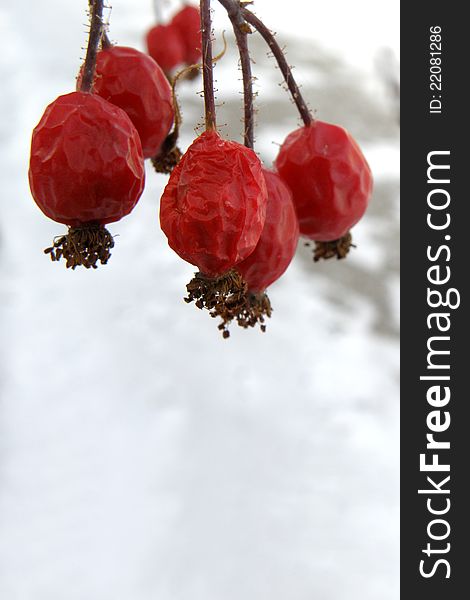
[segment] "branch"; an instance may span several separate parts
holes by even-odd
[[[90,30],[86,56],[83,68],[83,75],[80,87],[80,92],[91,92],[95,73],[97,52],[104,31],[104,27],[102,19],[103,7],[103,0],[95,0],[91,3],[90,24]]]
[[[216,118],[213,79],[212,39],[211,38],[211,27],[210,0],[200,0],[201,27],[202,37],[202,50],[203,72],[204,95],[205,107],[205,120],[206,130],[216,129]]]
[[[239,51],[243,80],[244,106],[244,145],[253,149],[254,145],[254,121],[253,100],[252,77],[251,62],[248,49],[247,34],[252,32],[242,15],[241,8],[237,0],[219,0],[226,10],[231,21]]]
[[[290,68],[287,62],[282,49],[277,42],[272,32],[266,27],[262,21],[246,8],[242,7],[239,8],[244,19],[257,30],[267,43],[278,63],[280,69],[294,101],[305,125],[310,125],[314,119],[302,96],[299,88],[293,76]]]

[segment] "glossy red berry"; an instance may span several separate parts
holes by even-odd
[[[277,170],[292,191],[295,207],[298,215],[301,235],[319,242],[337,240],[345,236],[364,214],[372,191],[372,176],[369,166],[358,145],[347,131],[335,125],[316,120],[311,125],[300,128],[288,135],[281,148],[276,161]]]
[[[149,56],[133,48],[118,46],[114,46],[102,50],[97,54],[96,72],[93,87],[95,93],[124,110],[132,121],[140,136],[144,158],[150,158],[156,155],[170,130],[174,119],[174,115],[171,86],[159,65]],[[79,77],[78,88],[81,83]]]
[[[174,16],[171,23],[179,32],[185,48],[185,60],[186,64],[191,65],[199,62],[201,58],[201,53],[202,43],[201,32],[200,13],[198,8],[193,5],[186,5]]]
[[[104,224],[117,221],[130,212],[138,200],[143,190],[145,178],[144,163],[139,135],[126,113],[118,107],[93,94],[80,92],[75,92],[59,97],[47,107],[39,123],[33,131],[29,172],[29,181],[32,194],[39,207],[49,218],[72,227],[78,227],[84,224]]]
[[[236,270],[241,274],[247,285],[250,292],[255,293],[263,292],[283,274],[292,260],[296,251],[299,237],[299,225],[290,190],[277,173],[263,169],[265,179],[267,187],[267,207],[265,224],[256,248],[247,258],[236,266]]]
[[[171,23],[167,25],[156,25],[148,31],[146,38],[147,47],[149,55],[157,62],[164,72],[168,74],[180,65],[184,64],[186,52],[185,45],[177,28]]]
[[[253,151],[235,142],[223,140],[216,131],[210,130],[205,132],[194,141],[173,171],[161,199],[160,222],[171,248],[186,261],[197,266],[203,274],[214,277],[224,274],[247,257],[255,248],[263,229],[266,213],[267,190],[260,161]]]

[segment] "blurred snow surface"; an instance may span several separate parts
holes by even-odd
[[[1,147],[0,294],[1,357],[0,370],[0,594],[1,600],[394,600],[398,599],[398,125],[384,87],[372,69],[380,38],[392,46],[398,35],[391,20],[371,18],[369,47],[366,24],[370,1],[354,4],[354,13],[341,14],[345,1],[313,9],[301,0],[286,3],[257,0],[257,13],[276,29],[307,97],[320,118],[344,124],[359,139],[372,166],[377,184],[369,213],[353,233],[358,247],[347,260],[315,265],[303,245],[286,275],[269,292],[275,310],[266,334],[232,328],[231,340],[223,341],[212,319],[181,300],[193,269],[172,253],[158,227],[158,200],[166,180],[148,168],[146,191],[132,215],[109,228],[118,237],[110,264],[95,271],[66,271],[63,264],[51,264],[41,251],[64,228],[44,217],[31,200],[27,180],[30,135],[47,103],[72,89],[84,42],[84,2],[45,1],[10,3],[0,8]],[[257,149],[269,165],[285,135],[299,124],[296,113],[280,83],[280,75],[256,36],[252,36],[258,96]],[[235,68],[237,59],[231,41],[229,52],[216,67],[219,96],[221,133],[240,139],[241,100]],[[151,2],[115,1],[112,14],[111,39],[142,48],[142,34],[152,19]],[[188,145],[203,114],[199,82],[179,86],[185,122],[183,143]],[[342,23],[337,37],[331,37],[333,16]],[[340,32],[356,30],[360,45]],[[379,3],[397,17],[398,6]],[[313,44],[313,39],[325,42],[327,50]],[[218,22],[222,21],[221,6],[215,6]]]

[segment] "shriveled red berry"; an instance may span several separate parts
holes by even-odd
[[[161,199],[160,212],[160,223],[171,248],[186,261],[197,266],[202,273],[214,277],[221,276],[250,255],[258,242],[265,222],[267,193],[261,163],[253,151],[235,142],[223,140],[216,131],[210,130],[205,132],[194,141],[173,171]]]
[[[157,154],[171,128],[174,118],[174,114],[171,88],[165,75],[159,65],[149,56],[133,48],[120,46],[113,46],[102,50],[97,54],[96,73],[92,91],[124,110],[133,122],[140,136],[144,158],[151,158]],[[77,90],[81,80],[79,77]]]
[[[93,94],[80,92],[74,92],[59,97],[47,107],[39,123],[33,131],[29,172],[29,181],[32,194],[39,207],[49,218],[69,226],[69,234],[57,240],[52,248],[47,249],[53,260],[66,259],[68,267],[74,268],[79,265],[94,267],[99,259],[103,265],[109,257],[109,250],[113,245],[112,238],[102,225],[120,220],[133,209],[143,190],[145,179],[144,162],[139,134],[126,113],[118,107]]]
[[[186,64],[191,65],[199,62],[201,58],[201,53],[202,43],[201,32],[200,13],[198,8],[193,5],[186,5],[174,16],[171,23],[179,32],[185,48],[185,60]]]
[[[236,270],[240,273],[247,284],[249,291],[256,293],[263,292],[283,274],[289,265],[296,251],[299,237],[299,225],[290,190],[277,173],[263,168],[268,194],[265,224],[256,248],[247,258],[236,266]]]
[[[102,224],[117,221],[132,210],[144,189],[145,173],[140,138],[130,119],[122,109],[93,94],[78,92],[73,92],[59,97],[47,107],[39,123],[33,131],[29,175],[30,187],[36,203],[47,216],[58,222],[73,226],[92,222]]]
[[[368,164],[358,145],[347,131],[339,126],[316,120],[309,126],[305,126],[289,134],[282,146],[275,163],[279,174],[291,189],[299,221],[301,236],[320,242],[339,240],[358,222],[365,212],[372,190],[372,175]]]
[[[158,63],[165,73],[170,73],[178,66],[184,64],[186,52],[185,45],[177,28],[171,23],[167,25],[156,25],[148,31],[146,38],[147,47],[149,55]]]

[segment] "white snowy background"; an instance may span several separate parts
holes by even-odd
[[[27,179],[30,136],[46,105],[58,95],[72,90],[85,43],[86,1],[51,0],[0,3],[0,327],[0,599],[15,600],[398,600],[398,114],[391,89],[398,55],[398,2],[334,0],[330,2],[255,0],[256,13],[276,31],[316,116],[345,125],[360,142],[375,174],[376,188],[368,214],[353,232],[357,247],[347,260],[314,264],[303,245],[286,275],[269,292],[275,310],[266,333],[233,329],[230,340],[223,340],[208,315],[181,301],[193,269],[170,251],[158,226],[158,200],[167,179],[148,168],[146,191],[131,216],[109,228],[117,238],[110,264],[95,271],[67,271],[62,263],[53,264],[41,252],[63,228],[43,216],[30,197]],[[258,113],[257,150],[269,166],[286,134],[300,123],[273,63],[258,38],[253,34]],[[231,42],[228,53],[216,68],[222,133],[241,139],[241,97],[236,55]],[[115,0],[111,16],[110,39],[142,48],[142,35],[153,20],[151,1]],[[181,84],[179,94],[184,114],[183,145],[188,145],[202,116],[201,82]],[[216,33],[229,28],[223,9],[214,1]]]

